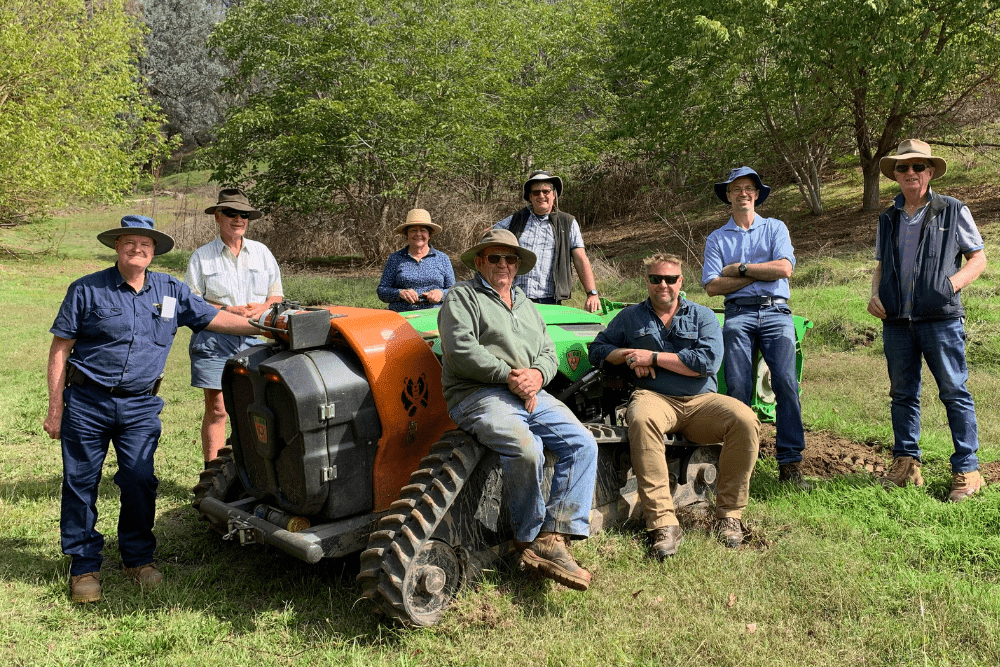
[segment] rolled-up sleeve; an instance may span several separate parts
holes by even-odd
[[[698,337],[695,345],[677,352],[679,360],[688,368],[703,377],[714,376],[721,366],[724,349],[722,331],[717,319],[711,311],[705,311],[698,309],[697,313]]]

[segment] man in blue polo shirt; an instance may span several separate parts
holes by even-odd
[[[69,572],[72,601],[82,603],[99,601],[103,537],[96,529],[98,489],[109,442],[114,442],[118,465],[114,480],[121,490],[121,507],[118,524],[119,548],[126,576],[148,589],[157,586],[163,577],[152,562],[156,541],[152,531],[158,482],[153,470],[153,458],[161,431],[159,415],[165,402],[155,394],[178,326],[186,326],[197,332],[205,329],[239,335],[252,335],[258,331],[244,318],[217,309],[192,293],[183,282],[165,273],[146,271],[154,255],[164,254],[173,247],[173,238],[154,229],[154,220],[141,216],[124,216],[120,227],[100,233],[98,240],[118,253],[116,265],[72,282],[53,325],[47,376],[50,405],[43,427],[52,439],[62,439],[63,475],[60,528],[63,553],[73,557]]]
[[[706,444],[722,442],[716,500],[719,539],[729,548],[736,548],[743,542],[742,513],[749,499],[749,480],[758,455],[760,423],[750,407],[731,397],[717,393],[716,374],[722,362],[722,334],[716,315],[709,308],[689,302],[680,296],[683,283],[680,257],[660,253],[644,260],[648,300],[623,309],[596,338],[588,353],[591,364],[626,364],[635,377],[636,390],[631,397],[626,413],[632,462],[653,555],[661,560],[677,552],[682,533],[672,500],[663,434],[682,433],[689,441]]]
[[[702,282],[709,296],[725,295],[725,315],[723,334],[725,343],[724,374],[728,394],[750,406],[754,392],[754,355],[758,349],[771,372],[771,383],[776,399],[776,456],[779,467],[779,480],[808,491],[809,485],[803,480],[800,465],[805,444],[796,367],[796,338],[792,314],[787,302],[790,296],[788,281],[795,267],[794,251],[785,223],[773,218],[763,218],[754,210],[768,198],[770,191],[753,169],[744,166],[732,170],[726,181],[715,184],[715,193],[720,200],[731,207],[732,215],[724,226],[712,232],[706,240]]]

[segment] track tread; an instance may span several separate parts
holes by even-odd
[[[403,586],[408,570],[415,556],[426,545],[445,516],[483,453],[483,448],[462,431],[449,431],[436,443],[411,476],[410,483],[401,489],[400,498],[390,505],[390,513],[381,519],[377,530],[370,536],[368,548],[362,553],[358,580],[362,585],[363,597],[373,600],[388,616],[405,626],[430,625],[437,621],[439,616],[414,618],[404,599]]]
[[[200,512],[200,505],[202,500],[209,497],[225,502],[233,500],[234,485],[239,485],[238,489],[242,489],[242,484],[239,480],[232,449],[228,444],[219,451],[219,456],[211,461],[206,469],[202,470],[199,474],[199,481],[192,489],[194,496],[192,504],[195,509],[199,511],[200,520],[207,521],[213,530],[221,534],[225,534],[229,531],[227,525]]]

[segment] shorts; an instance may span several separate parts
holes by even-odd
[[[191,369],[191,386],[207,389],[221,390],[221,383],[225,362],[235,354],[260,342],[259,337],[249,336],[241,336],[212,332],[206,329],[192,335],[189,346]]]

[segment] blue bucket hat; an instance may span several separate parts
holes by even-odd
[[[714,189],[717,196],[723,203],[727,204],[731,203],[728,197],[728,186],[734,181],[742,177],[749,177],[754,181],[759,193],[755,205],[758,206],[762,205],[769,195],[771,188],[763,184],[759,175],[752,169],[746,166],[742,166],[729,171],[728,180],[714,185]]]
[[[121,220],[120,227],[104,231],[97,236],[98,240],[107,247],[114,249],[117,238],[123,235],[139,235],[151,238],[155,242],[154,255],[162,255],[173,249],[174,241],[168,234],[155,230],[155,221],[149,217],[137,215],[126,215]]]

